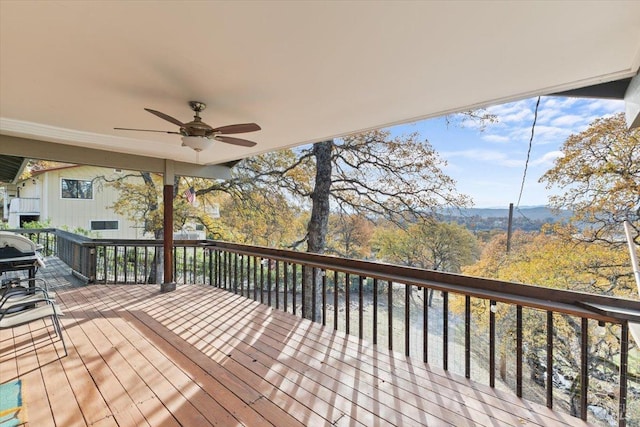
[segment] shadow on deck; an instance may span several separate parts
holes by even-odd
[[[61,358],[61,343],[52,341],[44,325],[27,326],[1,331],[0,370],[3,382],[18,378],[23,380],[29,425],[72,425],[167,426],[247,425],[251,426],[388,425],[521,426],[588,425],[580,420],[409,359],[404,356],[216,288],[200,285],[182,285],[174,292],[162,294],[156,285],[82,285],[59,260],[52,258],[38,276],[48,280],[64,310],[63,324],[68,337],[69,357]]]

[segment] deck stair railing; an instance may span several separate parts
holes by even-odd
[[[630,370],[629,322],[640,322],[640,301],[609,296],[547,288],[379,263],[279,249],[205,240],[201,241],[176,241],[174,249],[174,278],[177,283],[196,283],[216,286],[298,316],[305,313],[314,321],[425,362],[495,388],[514,392],[519,397],[539,402],[555,410],[564,411],[582,419],[607,424],[640,425],[640,354],[636,344]],[[57,255],[81,275],[95,283],[149,283],[160,259],[161,241],[72,238],[68,233],[57,231]]]

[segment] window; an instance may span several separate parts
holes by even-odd
[[[66,179],[61,179],[61,197],[68,199],[93,199],[92,185],[91,181],[84,180]]]
[[[99,230],[118,230],[119,228],[118,221],[91,221],[91,229],[92,231]]]

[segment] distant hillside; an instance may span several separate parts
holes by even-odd
[[[567,219],[571,216],[571,212],[565,210],[558,213],[545,206],[534,206],[532,207],[526,207],[514,208],[514,218],[518,216],[528,218],[531,220],[544,220],[551,219],[550,223]],[[508,218],[509,212],[509,208],[471,208],[462,210],[449,209],[442,214],[453,217],[469,217],[492,218]]]
[[[441,216],[441,220],[456,222],[465,226],[471,230],[477,230],[507,229],[509,210],[508,208],[471,208],[467,209],[447,209],[442,211]],[[513,228],[528,231],[538,231],[543,224],[566,221],[571,215],[570,211],[564,211],[556,212],[545,206],[531,206],[514,209],[513,218]]]

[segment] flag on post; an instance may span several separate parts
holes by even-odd
[[[196,193],[193,187],[191,187],[186,190],[185,190],[184,194],[188,202],[193,205],[195,203],[196,199]]]

